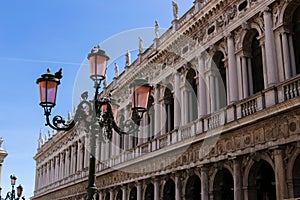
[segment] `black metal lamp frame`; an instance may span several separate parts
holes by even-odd
[[[8,192],[7,193],[5,198],[2,198],[1,194],[2,190],[1,186],[0,189],[0,200],[25,200],[25,197],[24,196],[22,197],[21,198],[22,194],[21,192],[21,194],[17,194],[17,196],[16,198],[15,190],[14,186],[16,185],[12,184],[12,190]],[[17,189],[21,189],[23,192],[23,188],[20,184],[17,188]],[[13,178],[15,178],[16,181],[16,177],[13,175],[10,176],[11,180]]]
[[[88,100],[88,92],[84,92],[81,96],[82,100],[80,104],[77,107],[75,115],[73,120],[68,123],[67,124],[63,117],[56,115],[53,119],[51,125],[50,119],[51,111],[52,107],[46,106],[42,104],[41,105],[44,109],[44,114],[46,117],[46,126],[50,126],[52,129],[60,131],[66,131],[70,130],[74,127],[76,123],[83,123],[86,132],[91,134],[90,141],[90,156],[89,173],[87,193],[87,200],[94,200],[97,192],[96,181],[96,161],[94,156],[96,149],[96,139],[99,135],[102,141],[106,142],[112,140],[112,130],[113,130],[120,135],[125,134],[136,134],[138,131],[144,113],[147,112],[147,109],[136,108],[132,108],[132,115],[131,120],[126,120],[124,126],[127,130],[126,132],[121,129],[117,124],[114,118],[112,110],[112,104],[114,100],[112,99],[110,94],[103,98],[99,99],[99,92],[102,79],[98,80],[94,80],[95,86],[95,90],[94,99],[91,101]],[[146,80],[142,79],[137,79],[133,84],[135,90],[135,87],[143,85],[152,88]],[[107,105],[107,109],[105,113],[102,113],[102,106]],[[54,74],[59,74],[56,78],[61,79],[61,70]]]

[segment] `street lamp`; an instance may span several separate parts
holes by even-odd
[[[88,92],[85,92],[81,95],[82,101],[77,107],[74,118],[75,119],[68,123],[60,116],[55,116],[52,121],[52,125],[50,122],[51,109],[56,105],[56,98],[58,86],[62,77],[62,71],[61,69],[53,75],[49,70],[36,81],[40,89],[40,104],[44,109],[44,113],[46,117],[46,125],[50,126],[52,129],[68,131],[74,127],[76,123],[82,123],[84,125],[86,132],[91,133],[90,142],[90,156],[89,173],[87,193],[87,200],[94,200],[97,189],[95,182],[96,180],[96,164],[94,155],[96,150],[96,136],[100,136],[103,141],[109,141],[112,137],[112,130],[119,134],[128,134],[137,133],[141,121],[144,113],[147,112],[147,104],[152,86],[148,83],[146,79],[140,78],[135,80],[130,86],[132,94],[132,113],[131,120],[125,121],[126,132],[119,127],[116,122],[117,111],[119,106],[116,100],[112,98],[110,94],[104,97],[100,98],[99,93],[101,83],[106,77],[106,69],[109,56],[98,46],[93,48],[87,57],[90,65],[90,77],[94,84],[95,92],[93,101],[86,100],[88,99]]]
[[[0,200],[21,200],[19,199],[25,200],[25,197],[24,196],[22,197],[23,188],[20,184],[17,188],[17,197],[15,197],[15,191],[14,187],[16,183],[17,178],[15,177],[17,176],[11,175],[10,178],[11,179],[12,191],[9,191],[4,199],[1,196],[2,189],[0,186]]]

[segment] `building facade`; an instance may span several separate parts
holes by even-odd
[[[98,190],[97,198],[103,200],[159,199],[178,200],[182,199],[223,200],[231,199],[238,200],[276,200],[300,198],[300,43],[300,0],[195,0],[194,5],[184,16],[178,18],[178,6],[174,3],[172,27],[162,35],[155,38],[153,44],[144,51],[141,47],[138,58],[132,63],[128,62],[124,72],[117,76],[111,84],[104,88],[103,95],[111,91],[113,96],[118,99],[121,105],[117,119],[119,126],[130,117],[131,100],[129,90],[129,84],[143,73],[154,86],[148,103],[149,111],[143,118],[138,135],[119,135],[114,133],[111,141],[105,142],[101,137],[97,141],[97,178],[96,183]],[[64,199],[85,199],[89,161],[89,133],[86,133],[79,123],[75,128],[67,132],[58,132],[46,141],[40,138],[38,151],[34,158],[36,162],[36,179],[33,200]]]

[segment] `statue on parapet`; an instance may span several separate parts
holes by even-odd
[[[159,25],[157,20],[155,20],[155,32],[156,38],[159,38]]]
[[[141,37],[139,37],[139,54],[142,54],[143,52],[143,48],[144,50],[143,45],[143,41]]]
[[[119,75],[119,68],[117,64],[118,63],[114,63],[115,67],[115,77],[118,77]]]
[[[178,18],[178,4],[174,1],[172,1],[173,8],[173,12],[174,20],[177,20]]]
[[[131,55],[129,49],[126,54],[126,66],[130,66],[131,64]]]

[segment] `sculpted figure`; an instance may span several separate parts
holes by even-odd
[[[178,19],[178,4],[174,1],[172,1],[173,9],[173,13],[174,19]]]
[[[130,66],[131,64],[131,56],[129,50],[128,50],[126,54],[126,66]]]
[[[139,52],[140,54],[143,53],[143,41],[141,37],[139,37]]]
[[[159,38],[159,25],[156,19],[155,24],[155,30],[156,38]]]
[[[119,68],[117,64],[118,63],[114,63],[115,67],[115,77],[118,77],[119,75]]]

